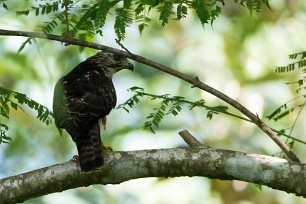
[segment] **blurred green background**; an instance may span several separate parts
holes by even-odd
[[[305,44],[306,28],[305,2],[301,0],[270,0],[272,11],[264,7],[261,13],[250,14],[247,9],[227,0],[221,16],[212,24],[202,27],[198,19],[192,15],[179,22],[174,21],[162,28],[158,19],[140,35],[136,25],[128,28],[126,38],[123,43],[130,51],[151,59],[187,74],[198,76],[201,80],[238,101],[265,120],[272,127],[278,129],[290,128],[295,120],[297,112],[278,122],[269,121],[264,118],[275,109],[295,96],[296,86],[289,86],[284,83],[299,79],[301,72],[279,75],[274,73],[275,66],[287,65],[289,54],[306,50]],[[158,101],[143,100],[128,113],[122,110],[115,110],[109,115],[106,134],[102,136],[104,143],[116,150],[129,150],[178,147],[187,147],[177,133],[186,128],[202,142],[213,147],[269,155],[278,155],[280,150],[265,134],[252,124],[224,115],[216,115],[210,120],[206,118],[206,111],[198,109],[190,110],[184,108],[177,117],[167,116],[162,122],[155,135],[142,128],[148,114],[159,105]],[[149,204],[180,203],[196,204],[201,203],[225,204],[272,203],[305,203],[305,200],[294,195],[264,187],[262,191],[253,184],[237,181],[223,181],[195,177],[193,178],[171,178],[166,179],[152,178],[133,180],[117,185],[98,185],[70,190],[33,199],[23,203],[72,203],[76,204],[95,203]],[[58,42],[39,40],[31,45],[27,45],[21,53],[17,54],[19,48],[26,38],[0,36],[0,86],[26,94],[31,98],[52,109],[53,87],[58,79],[87,57],[98,51],[86,48],[81,54],[77,46],[66,46]],[[54,124],[47,126],[40,122],[32,111],[25,107],[27,113],[11,110],[10,120],[0,119],[10,127],[9,134],[13,139],[9,144],[0,144],[0,177],[3,178],[69,160],[77,153],[75,145],[67,134],[60,136]],[[143,87],[145,91],[155,94],[181,95],[191,101],[203,99],[210,105],[227,105],[213,96],[194,88],[178,79],[138,63],[133,62],[135,66],[135,72],[122,71],[113,77],[118,97],[118,105],[124,102],[133,94],[126,90],[133,86]],[[45,18],[37,18],[33,15],[25,16],[16,16],[14,12],[9,13],[1,8],[0,29],[38,31]],[[119,48],[114,39],[113,20],[111,14],[103,30],[104,36],[90,40],[98,43]],[[305,141],[306,128],[303,124],[306,113],[303,112],[291,134]],[[11,0],[9,4],[13,10],[21,10],[36,2]],[[296,143],[293,150],[304,163],[306,150],[304,145]],[[230,108],[230,112],[238,112]]]

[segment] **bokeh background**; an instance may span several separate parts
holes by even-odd
[[[292,61],[287,58],[289,54],[306,50],[305,42],[306,30],[306,10],[305,2],[301,0],[270,0],[272,10],[263,7],[261,13],[250,14],[248,10],[230,0],[226,4],[221,16],[211,25],[202,26],[197,17],[190,12],[187,18],[178,22],[174,21],[162,28],[157,15],[151,25],[140,34],[137,25],[129,26],[126,37],[123,43],[130,51],[164,64],[184,73],[196,76],[209,85],[219,90],[238,101],[265,120],[269,125],[276,129],[290,129],[299,113],[295,112],[279,122],[267,121],[266,116],[278,107],[296,96],[297,85],[289,86],[285,83],[297,80],[302,76],[302,70],[282,75],[274,73],[275,66],[282,66]],[[159,106],[159,102],[143,99],[128,113],[122,110],[115,110],[109,115],[106,133],[103,137],[103,141],[115,150],[128,150],[183,147],[187,147],[178,135],[178,130],[187,129],[202,142],[213,147],[269,155],[279,156],[279,148],[261,131],[255,125],[224,115],[215,115],[211,120],[207,119],[205,110],[184,108],[177,117],[167,116],[162,122],[155,134],[143,129],[143,125],[152,109]],[[33,199],[25,202],[26,204],[39,203],[72,203],[76,204],[97,203],[147,204],[164,203],[190,204],[207,203],[219,204],[280,203],[305,203],[304,199],[296,196],[262,186],[262,190],[256,185],[238,181],[225,181],[194,177],[195,178],[150,178],[128,181],[118,185],[98,185],[70,190]],[[52,109],[53,88],[57,80],[80,62],[98,51],[86,48],[80,54],[78,46],[66,46],[58,42],[39,40],[27,46],[17,55],[18,49],[27,38],[0,36],[0,85],[12,90],[27,94],[27,96]],[[10,128],[8,134],[14,139],[8,144],[0,144],[0,178],[18,174],[69,160],[77,153],[75,145],[67,134],[61,136],[53,124],[47,126],[38,120],[34,112],[25,107],[26,112],[11,110],[10,119],[0,118],[1,122],[8,124]],[[193,101],[204,99],[210,106],[226,104],[209,94],[191,87],[190,84],[141,64],[134,62],[135,72],[123,71],[114,76],[114,83],[117,90],[118,104],[125,102],[132,94],[126,90],[134,86],[143,87],[148,93],[179,95]],[[0,7],[0,29],[38,31],[43,22],[48,20],[48,16],[38,18],[34,15],[18,16]],[[114,18],[111,13],[103,30],[103,37],[97,37],[89,40],[113,47],[120,48],[116,43],[113,26]],[[305,141],[304,110],[295,124],[292,135]],[[11,10],[23,10],[38,2],[32,1],[11,0],[6,2]],[[295,143],[294,151],[303,162],[306,148],[303,144]],[[301,103],[296,100],[291,106]],[[230,108],[231,112],[237,113],[235,109]]]

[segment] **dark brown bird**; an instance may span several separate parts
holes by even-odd
[[[53,114],[56,126],[64,129],[70,134],[77,147],[79,156],[81,171],[90,171],[102,165],[104,161],[102,151],[103,144],[100,137],[100,129],[99,120],[104,126],[106,121],[106,117],[115,106],[117,98],[115,89],[112,80],[113,74],[123,69],[128,69],[133,70],[133,65],[124,57],[111,53],[103,52],[99,52],[79,64],[70,72],[59,80],[55,85],[53,103]]]

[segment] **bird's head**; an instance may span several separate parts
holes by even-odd
[[[134,67],[133,66],[126,57],[121,56],[116,54],[105,52],[98,52],[98,53],[87,59],[86,61],[88,61],[96,67],[104,71],[104,73],[108,75],[110,77],[112,77],[113,74],[123,69],[128,69],[133,71]]]

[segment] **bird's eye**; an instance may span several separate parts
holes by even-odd
[[[117,55],[114,55],[113,59],[118,62],[121,60],[121,57]]]

